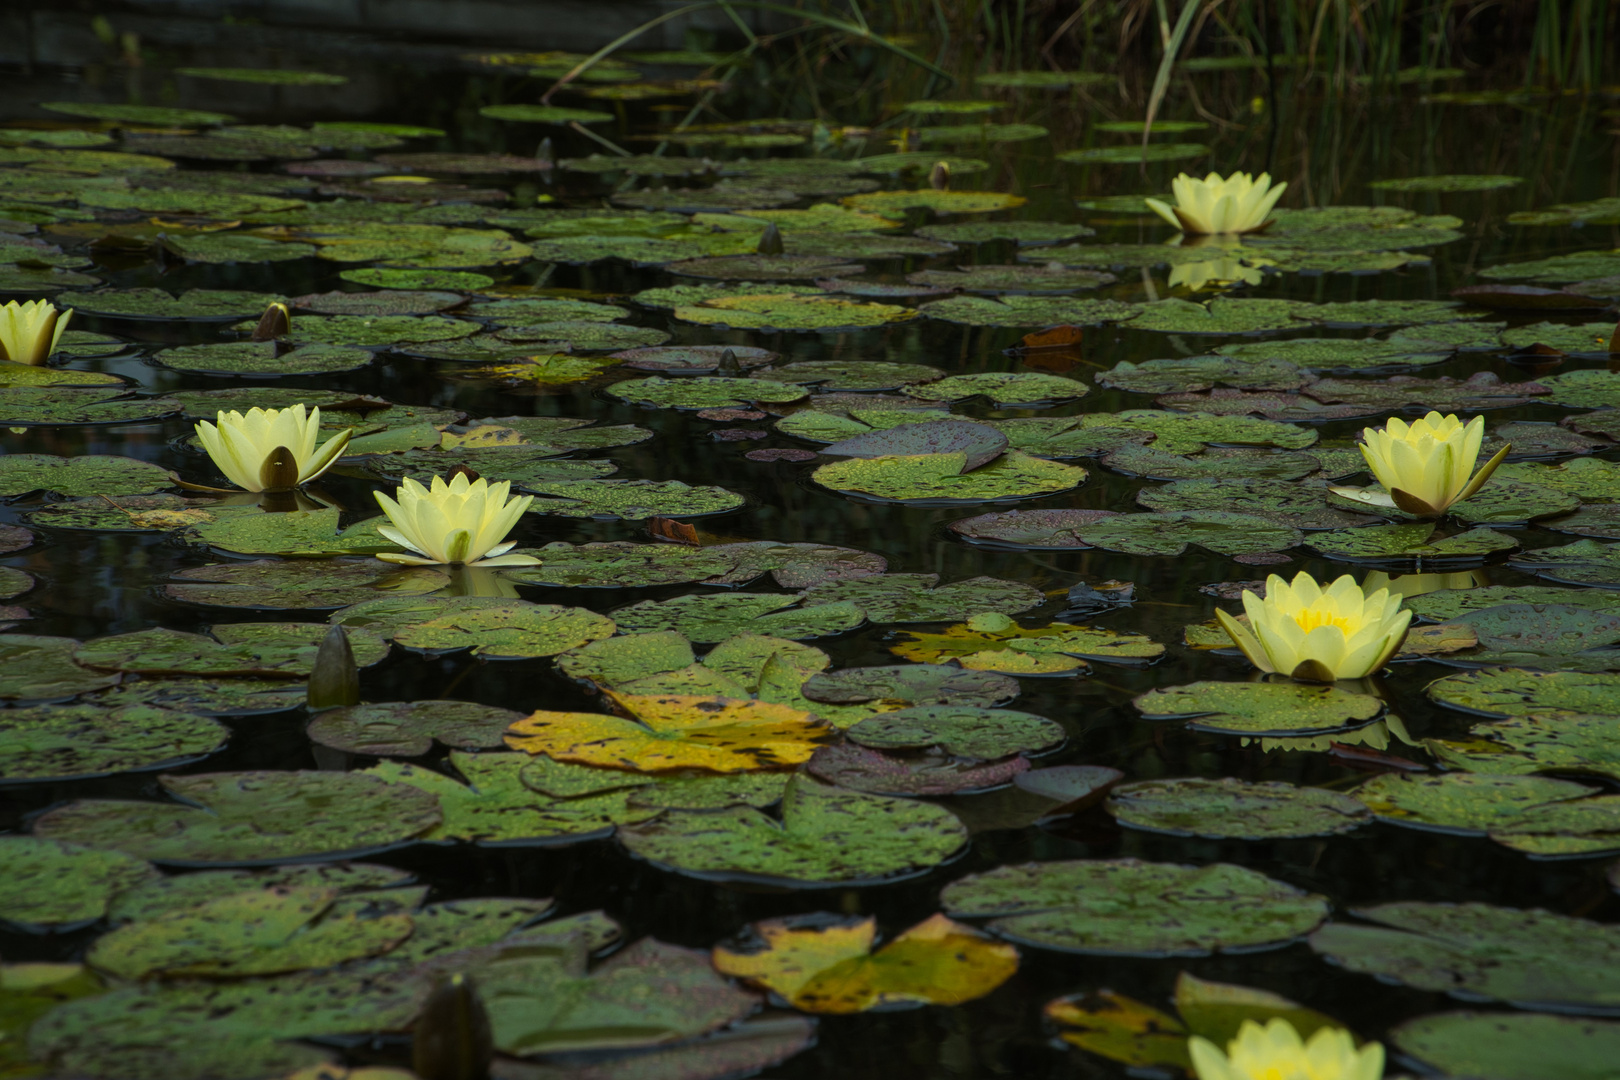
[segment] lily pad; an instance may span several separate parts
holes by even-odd
[[[108,848],[160,862],[180,865],[269,863],[292,858],[342,858],[403,843],[437,825],[442,816],[436,799],[429,794],[358,773],[280,771],[197,774],[161,777],[163,788],[182,803],[83,799],[55,808],[34,822],[35,836],[100,848]]]
[[[1368,185],[1371,189],[1411,193],[1447,193],[1490,191],[1516,186],[1524,181],[1521,177],[1502,175],[1459,174],[1437,175],[1372,181]]]
[[[1134,666],[1149,663],[1163,655],[1164,647],[1139,634],[1058,623],[1025,629],[1004,614],[985,611],[939,633],[908,632],[889,650],[907,659],[923,662],[953,661],[968,669],[998,671],[1020,675],[1067,674],[1086,671],[1084,659]]]
[[[1080,538],[1079,529],[1110,517],[1118,516],[1116,511],[1071,509],[1067,510],[1045,510],[1007,511],[982,515],[951,522],[949,528],[968,542],[991,547],[1005,547],[1017,550],[1058,550],[1085,549],[1091,546]]]
[[[808,773],[843,789],[899,797],[933,797],[979,793],[1006,786],[1018,775],[1030,769],[1028,759],[1016,756],[990,762],[960,762],[938,754],[894,756],[856,745],[825,746],[818,750],[805,767]]]
[[[1351,831],[1372,819],[1367,807],[1350,796],[1320,788],[1300,787],[1281,782],[1251,783],[1231,778],[1211,779],[1192,778],[1142,781],[1113,788],[1106,805],[1109,813],[1129,827],[1172,835],[1256,840],[1332,835]]]
[[[1124,361],[1096,378],[1100,385],[1139,393],[1158,394],[1207,390],[1217,385],[1252,390],[1294,390],[1306,385],[1312,379],[1298,367],[1284,360],[1270,359],[1251,361],[1221,356],[1197,356],[1193,357],[1149,360],[1140,364]]]
[[[956,375],[917,387],[902,390],[909,395],[931,401],[961,401],[980,396],[991,399],[998,408],[1018,406],[1029,407],[1071,400],[1084,396],[1090,389],[1077,380],[1029,372],[995,373]]]
[[[899,705],[903,707],[932,706],[995,708],[1014,699],[1020,693],[1017,680],[996,673],[969,671],[950,665],[908,664],[882,667],[848,668],[814,675],[803,684],[803,695],[810,701],[844,705],[880,702]]]
[[[1185,511],[1181,512],[1118,515],[1076,528],[1076,536],[1087,545],[1135,555],[1181,555],[1191,543],[1224,555],[1246,555],[1285,550],[1301,543],[1301,533],[1291,526],[1249,514],[1214,511]]]
[[[860,745],[881,750],[922,750],[935,747],[955,757],[984,761],[996,760],[1012,754],[1039,754],[1056,749],[1067,737],[1062,726],[1049,719],[1029,713],[961,705],[915,706],[870,717],[846,729],[847,738]]]
[[[970,613],[993,612],[1016,614],[1040,605],[1046,598],[1039,590],[1023,583],[981,576],[939,587],[937,574],[880,574],[814,585],[801,594],[800,600],[807,604],[854,603],[874,623],[940,622],[966,618]]]
[[[1297,320],[1311,307],[1298,301],[1271,299],[1236,299],[1218,297],[1203,305],[1175,298],[1139,305],[1137,318],[1131,320],[1130,329],[1180,334],[1209,334],[1236,335],[1274,332],[1297,327]]]
[[[284,557],[313,558],[367,554],[398,550],[398,546],[375,530],[382,517],[369,519],[338,532],[340,513],[336,508],[309,511],[265,512],[258,505],[210,510],[205,516],[186,524],[187,538],[217,550],[244,555],[276,555]],[[258,574],[268,581],[282,582],[301,573],[320,574],[322,570],[290,567],[283,570],[244,571],[242,575]],[[401,583],[431,584],[434,578],[417,575],[400,579]],[[333,571],[337,578],[357,571]],[[260,589],[256,597],[262,601],[268,594]],[[344,597],[351,603],[355,594],[350,593]]]
[[[1232,735],[1305,736],[1348,730],[1366,725],[1381,716],[1384,706],[1378,698],[1329,686],[1318,686],[1289,682],[1239,683],[1199,682],[1183,686],[1157,688],[1138,697],[1132,703],[1150,720],[1186,719],[1190,729]]]
[[[105,121],[116,124],[147,125],[158,127],[210,126],[232,123],[237,119],[227,114],[156,106],[83,102],[42,102],[39,107],[51,112]]]
[[[1522,910],[1479,903],[1458,904],[1398,902],[1357,910],[1352,913],[1374,925],[1336,921],[1310,936],[1311,949],[1341,967],[1425,990],[1506,1001],[1522,1008],[1557,1008],[1607,1012],[1620,1006],[1620,985],[1615,960],[1620,958],[1620,933],[1614,926],[1539,910]]]
[[[1425,365],[1439,363],[1449,358],[1451,347],[1423,342],[1385,341],[1374,339],[1325,338],[1297,338],[1284,341],[1222,345],[1220,351],[1221,355],[1248,361],[1280,360],[1308,369],[1363,370],[1394,366]]]
[[[72,658],[85,667],[107,671],[153,675],[202,675],[225,677],[307,678],[328,627],[321,624],[279,623],[237,623],[214,626],[211,636],[157,628],[94,639],[79,647]],[[389,651],[386,643],[363,630],[350,635],[356,660],[362,668],[381,661]]]
[[[746,500],[740,495],[719,487],[689,485],[679,481],[660,481],[564,480],[526,483],[523,487],[544,497],[531,506],[530,513],[582,518],[639,520],[654,517],[688,517],[727,512],[743,506]]]
[[[114,496],[144,494],[171,487],[175,481],[171,473],[157,465],[131,458],[102,455],[88,455],[66,458],[43,454],[7,454],[0,458],[0,496],[15,496],[37,491],[49,491],[66,496]]]
[[[1512,280],[1562,284],[1606,277],[1620,273],[1620,252],[1589,250],[1551,256],[1537,260],[1488,267],[1477,272],[1479,277],[1493,280]]]
[[[1593,716],[1549,710],[1538,715],[1520,716],[1472,726],[1465,738],[1426,738],[1425,745],[1445,767],[1492,775],[1528,775],[1544,771],[1598,773],[1620,778],[1620,757],[1615,748],[1620,745],[1620,716]]]
[[[157,877],[156,870],[143,860],[117,851],[107,851],[28,836],[0,836],[0,850],[8,870],[0,885],[0,920],[30,927],[41,927],[87,923],[104,917],[115,895]]]
[[[755,403],[784,404],[802,399],[808,394],[803,386],[759,378],[746,379],[702,375],[693,377],[667,378],[656,376],[616,383],[607,391],[622,400],[648,407],[684,409],[739,408]]]
[[[391,638],[400,646],[434,655],[468,649],[481,659],[530,659],[549,656],[614,633],[613,620],[585,609],[545,604],[533,604],[520,600],[498,605],[483,606],[395,628]]]
[[[1121,859],[1057,861],[1005,866],[958,880],[941,891],[941,907],[957,918],[990,918],[989,931],[1017,943],[1067,952],[1130,956],[1199,956],[1228,951],[1245,951],[1288,944],[1319,926],[1328,917],[1328,899],[1232,864],[1217,863],[1202,867]]]
[[[1442,622],[1454,619],[1466,612],[1484,609],[1506,604],[1548,604],[1581,606],[1603,611],[1620,611],[1620,594],[1538,586],[1483,586],[1475,588],[1448,588],[1406,598],[1404,602],[1419,618]]]
[[[164,597],[198,605],[265,610],[330,610],[373,598],[380,594],[410,595],[434,592],[451,584],[449,576],[430,568],[401,569],[375,561],[313,563],[304,561],[262,560],[183,569],[173,576],[178,582],[162,587]]]
[[[1410,562],[1418,564],[1462,564],[1482,561],[1488,555],[1518,547],[1518,541],[1505,534],[1481,527],[1453,536],[1432,540],[1436,527],[1429,523],[1375,526],[1312,534],[1305,543],[1327,557],[1349,562]]]
[[[916,230],[915,235],[954,244],[977,244],[1001,241],[1014,243],[1021,247],[1060,243],[1095,234],[1093,230],[1075,223],[1021,221],[976,221],[927,225]]]
[[[494,285],[495,279],[483,274],[454,270],[377,267],[342,270],[339,276],[342,280],[381,289],[434,290],[453,290],[474,291]]]
[[[1076,164],[1138,164],[1142,163],[1187,160],[1202,157],[1209,153],[1209,147],[1199,143],[1155,143],[1144,146],[1135,145],[1104,147],[1066,151],[1055,155],[1055,159],[1062,162]]]
[[[871,458],[893,455],[909,455],[960,452],[965,455],[964,471],[971,471],[997,458],[1007,447],[1007,436],[995,428],[967,421],[950,420],[903,425],[839,441],[823,448],[822,453],[832,456]]]
[[[514,711],[463,701],[432,700],[351,706],[319,712],[309,726],[308,735],[315,742],[344,752],[385,757],[417,757],[427,753],[436,742],[457,749],[491,749],[503,746],[502,737],[507,727],[524,715]]]
[[[863,273],[865,266],[834,255],[735,255],[687,259],[670,263],[664,268],[674,274],[691,277],[741,281],[766,282],[805,280]]]
[[[553,106],[518,104],[503,105],[488,105],[480,108],[480,115],[496,120],[559,125],[574,123],[598,123],[613,120],[613,114],[592,110],[572,109]]]
[[[150,287],[90,293],[78,293],[62,297],[60,304],[100,318],[139,320],[175,320],[205,322],[233,322],[260,315],[270,303],[285,301],[281,295],[242,291],[191,289],[177,297],[162,289]]]
[[[1087,472],[1082,468],[1011,452],[970,473],[964,473],[968,455],[958,452],[891,456],[869,459],[858,458],[819,467],[812,478],[827,488],[879,500],[921,505],[950,505],[1030,498],[1072,489],[1086,480]]]
[[[1531,716],[1553,711],[1600,715],[1620,715],[1620,674],[1534,671],[1510,668],[1495,668],[1461,673],[1437,680],[1424,689],[1427,696],[1438,704],[1466,712],[1495,717]]]
[[[216,721],[192,714],[139,705],[111,708],[89,704],[80,704],[3,710],[0,720],[0,782],[10,783],[65,780],[176,766],[196,761],[223,747],[229,731]]]
[[[1138,492],[1138,502],[1149,509],[1163,513],[1188,512],[1233,512],[1258,517],[1277,525],[1313,530],[1339,528],[1361,524],[1366,519],[1327,507],[1324,488],[1277,480],[1257,479],[1206,479],[1181,480],[1156,488],[1145,488]]]
[[[693,594],[664,601],[645,601],[614,611],[613,618],[621,632],[634,633],[674,630],[695,643],[718,643],[742,631],[800,640],[841,633],[861,625],[867,617],[860,607],[846,600],[796,606],[800,598],[790,594],[734,594]]]
[[[1620,1054],[1620,1023],[1590,1018],[1539,1014],[1453,1012],[1427,1015],[1406,1022],[1390,1032],[1391,1041],[1406,1055],[1453,1076],[1470,1076],[1488,1080],[1535,1080],[1551,1073],[1567,1080],[1603,1080]]]
[[[16,427],[118,424],[149,421],[176,414],[181,408],[174,399],[152,397],[126,397],[124,388],[67,389],[56,386],[0,386],[0,425]]]
[[[967,842],[967,829],[948,811],[923,803],[843,791],[800,777],[791,782],[784,797],[781,823],[747,807],[704,813],[674,810],[644,824],[620,828],[619,839],[633,854],[681,873],[700,878],[804,886],[887,882],[921,874],[954,856]]]
[[[722,328],[773,331],[831,331],[880,326],[915,318],[914,310],[894,305],[842,300],[823,297],[784,294],[774,295],[721,297],[707,301],[700,307],[675,307],[673,316],[680,321]]]
[[[994,298],[986,296],[957,296],[924,304],[918,311],[926,317],[970,326],[1041,327],[1060,324],[1093,325],[1111,322],[1133,322],[1146,307],[1113,300],[1021,295],[1002,295]]]

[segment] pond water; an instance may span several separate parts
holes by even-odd
[[[656,60],[560,91],[553,104],[603,113],[585,126],[517,120],[551,81],[504,63],[378,49],[297,64],[349,77],[377,107],[354,115],[342,85],[279,87],[178,73],[179,67],[277,67],[268,59],[160,47],[141,68],[40,69],[0,84],[0,289],[76,309],[60,370],[117,376],[105,386],[0,387],[0,519],[8,524],[6,650],[0,743],[0,954],[8,965],[85,962],[100,973],[14,967],[0,986],[0,1076],[277,1076],[328,1053],[353,1064],[410,1062],[405,1026],[436,976],[460,968],[492,987],[498,1041],[539,1063],[500,1065],[510,1077],[1173,1076],[1175,1055],[1105,1040],[1126,1063],[1063,1043],[1047,1003],[1104,989],[1168,1011],[1179,974],[1281,994],[1391,1047],[1391,1070],[1513,1077],[1614,1075],[1620,830],[1613,806],[1620,714],[1620,517],[1620,377],[1609,368],[1620,275],[1620,144],[1613,98],[1531,93],[1475,104],[1472,79],[1355,89],[1231,68],[1178,76],[1150,146],[1192,144],[1144,166],[1109,161],[1141,143],[1143,72],[1055,89],[945,83],[875,49],[834,58],[813,102],[799,68],[762,51],[714,86],[627,101],[575,91],[698,78],[701,68]],[[613,630],[581,611],[741,653],[725,686],[838,724],[937,700],[1044,716],[1063,734],[980,710],[956,733],[1010,732],[955,756],[926,734],[836,742],[793,780],[807,840],[794,858],[771,847],[780,778],[680,795],[626,796],[646,775],[574,763],[544,780],[503,725],[533,711],[603,713],[602,688],[718,695],[723,682],[666,637],[634,656],[585,643]],[[701,956],[764,919],[872,917],[886,941],[942,911],[1017,947],[1017,973],[960,1003],[820,1016],[812,1036],[786,1002],[726,989]],[[1256,706],[1254,668],[1202,625],[1267,573],[1400,577],[1434,658],[1408,653],[1334,702]],[[363,553],[334,566],[336,531],[376,517],[372,493],[458,464],[540,496],[512,535],[540,568],[394,577]],[[1362,484],[1358,432],[1433,405],[1515,443],[1503,472],[1435,535],[1361,532],[1391,523],[1332,501],[1326,482]],[[190,434],[213,410],[305,399],[364,436],[286,520],[173,485],[223,483]],[[1165,193],[1179,170],[1267,169],[1290,185],[1273,228],[1199,261],[1132,197]],[[463,750],[421,749],[442,708],[310,734],[300,678],[329,619],[353,628],[364,702],[478,702]],[[1001,425],[1012,449],[979,471],[933,457],[866,470],[814,453],[831,440],[943,415]],[[1118,769],[1121,784],[1198,777],[1290,785],[1144,809],[1078,797],[1070,765]],[[353,853],[398,875],[221,879],[210,914],[154,882],[210,869],[315,864]],[[210,841],[166,777],[284,772],[303,792],[227,775],[245,824]],[[800,685],[812,673],[956,658],[1004,676],[935,672],[928,687]],[[966,540],[952,525],[987,513],[1078,510],[1043,537]],[[1566,921],[1446,906],[1381,921],[1453,935],[1445,947],[1391,931],[1375,941],[1368,909],[1399,902],[1548,910]],[[647,510],[694,527],[703,546],[623,553],[543,545],[648,544]],[[1125,859],[1107,880],[978,878],[1004,867]],[[586,131],[634,153],[720,163],[666,178],[626,173]],[[1069,653],[1007,649],[1010,626],[1101,628]],[[1510,1017],[1501,1054],[1474,1062],[1460,1007]],[[294,299],[288,346],[239,347],[270,300]],[[704,346],[708,367],[662,375],[615,352]],[[75,477],[23,455],[111,455],[153,464]],[[1473,307],[1452,302],[1452,289],[1485,284],[1543,289]],[[1343,799],[1297,824],[1301,788],[1361,796],[1376,814]],[[543,907],[450,901],[548,897],[556,905],[519,948],[510,942]],[[983,112],[903,111],[926,94],[993,103]],[[228,652],[238,623],[304,624]],[[756,255],[765,220],[777,224],[791,270]],[[1464,176],[1463,190],[1399,190],[1378,181]],[[339,608],[414,595],[393,622]],[[1019,348],[1025,334],[1075,324],[1063,347]],[[84,110],[128,101],[228,117]],[[154,738],[150,702],[193,717]],[[271,703],[223,700],[259,672]],[[680,597],[714,598],[703,611],[637,607]],[[1491,976],[1470,936],[1511,957]],[[155,628],[219,638],[113,640]],[[720,345],[753,370],[712,373]],[[860,163],[904,144],[914,165]],[[947,194],[928,184],[938,158],[953,161]],[[357,753],[354,739],[384,735],[392,753]],[[952,270],[1023,266],[1013,280]],[[1200,683],[1162,705],[1135,698]],[[484,776],[481,804],[453,785]]]

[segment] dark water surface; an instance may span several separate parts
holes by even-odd
[[[1250,677],[1244,660],[1187,650],[1180,629],[1211,617],[1216,602],[1196,587],[1268,573],[1195,548],[1176,558],[1138,558],[1101,551],[1020,553],[972,547],[952,538],[945,525],[981,509],[909,508],[843,498],[810,482],[813,464],[748,462],[746,450],[804,444],[774,432],[762,442],[716,442],[716,424],[684,412],[627,407],[601,390],[629,372],[533,393],[452,378],[459,367],[385,352],[370,369],[282,382],[312,388],[335,387],[482,416],[558,415],[652,428],[654,440],[588,455],[617,463],[616,476],[720,484],[749,498],[745,509],[696,522],[714,536],[839,544],[883,554],[892,572],[937,573],[945,583],[984,573],[1059,594],[1041,614],[1056,614],[1070,585],[1118,579],[1137,583],[1137,604],[1095,620],[1101,626],[1139,631],[1171,646],[1163,662],[1137,670],[1095,663],[1083,678],[1026,678],[1014,707],[1056,719],[1071,735],[1065,750],[1040,764],[1109,764],[1130,777],[1228,776],[1348,789],[1368,774],[1322,752],[1271,750],[1140,718],[1129,699],[1151,687]],[[370,859],[415,872],[437,899],[491,895],[556,896],[563,914],[601,908],[639,936],[705,949],[758,918],[817,911],[873,914],[891,935],[936,912],[939,888],[961,876],[1017,861],[1130,857],[1185,863],[1231,861],[1329,897],[1338,911],[1395,900],[1480,901],[1614,921],[1620,912],[1600,860],[1532,861],[1488,841],[1373,824],[1335,838],[1261,842],[1190,840],[1123,829],[1097,807],[1045,827],[977,830],[967,855],[922,877],[872,888],[781,892],[712,884],[654,869],[607,840],[553,848],[406,847]],[[1263,78],[1212,72],[1171,93],[1170,117],[1218,121],[1198,134],[1214,151],[1192,169],[1266,168],[1292,183],[1283,206],[1390,203],[1463,218],[1465,238],[1427,251],[1433,263],[1373,275],[1276,275],[1238,294],[1312,301],[1444,297],[1482,266],[1620,245],[1620,228],[1511,227],[1508,212],[1615,194],[1620,158],[1612,100],[1540,96],[1520,105],[1420,104],[1420,87],[1377,93],[1287,82],[1274,107],[1255,107]],[[1039,1011],[1054,996],[1104,986],[1162,1006],[1178,973],[1266,988],[1337,1016],[1372,1038],[1412,1016],[1452,1007],[1446,998],[1340,971],[1300,944],[1255,954],[1186,960],[1078,956],[1024,948],[1019,974],[988,997],[962,1006],[823,1019],[817,1047],[766,1072],[772,1077],[1122,1077],[1123,1069],[1055,1042]],[[148,102],[227,110],[252,123],[353,119],[437,125],[450,133],[400,149],[532,153],[539,136],[553,133],[560,157],[599,149],[570,131],[480,119],[478,105],[533,101],[546,82],[457,63],[319,54],[296,64],[350,74],[374,108],[352,114],[344,88],[275,89],[180,80],[165,71],[182,63],[257,65],[259,58],[152,49],[144,69],[44,67],[0,73],[0,117],[43,120],[37,100],[122,100],[126,88]],[[190,631],[217,622],[282,616],[167,603],[155,594],[173,571],[218,560],[159,535],[46,530],[35,547],[0,561],[38,577],[20,632],[88,638],[158,626]],[[1091,223],[1101,241],[1159,243],[1170,231],[1152,219],[1076,210],[1075,197],[1162,191],[1179,165],[1077,167],[1052,161],[1054,151],[1126,141],[1091,129],[1095,120],[1140,117],[1143,97],[1135,74],[1116,87],[1016,96],[996,120],[1044,123],[1050,139],[949,149],[993,163],[956,187],[1017,192],[1031,200],[1012,217]],[[793,360],[856,359],[935,364],[951,373],[1028,370],[1003,352],[1023,330],[965,328],[925,319],[883,330],[830,334],[715,333],[639,308],[630,321],[671,331],[674,343],[762,344]],[[451,697],[521,710],[591,708],[594,700],[545,660],[499,663],[395,651],[361,677],[366,701]],[[155,462],[201,481],[212,470],[181,444],[191,427],[178,419],[161,423],[0,431],[4,453],[123,454]],[[296,295],[344,287],[337,264],[310,259],[245,267],[110,262],[92,271],[116,286],[250,288]],[[180,772],[317,768],[302,712],[229,720],[230,745]],[[829,69],[828,123],[871,124],[921,91],[921,78],[860,51]],[[73,798],[164,798],[150,773],[72,783],[0,787],[0,831],[25,831],[32,815]],[[1378,685],[1412,738],[1461,734],[1478,719],[1434,708],[1421,688],[1454,669],[1422,661],[1395,665]],[[1089,328],[1073,376],[1087,380],[1119,362],[1202,352],[1221,342],[1111,328]],[[758,61],[714,105],[722,116],[806,115],[796,72]],[[1368,181],[1433,173],[1503,173],[1526,178],[1521,186],[1484,194],[1380,195]],[[622,295],[671,281],[664,271],[603,263],[551,270],[545,286]],[[1133,510],[1141,482],[1083,460],[1091,476],[1078,490],[1016,506]],[[513,535],[523,544],[642,539],[638,524],[529,516]],[[46,936],[0,930],[6,961],[76,959],[102,929]],[[150,393],[242,384],[149,366],[133,353],[91,365],[136,379]],[[631,602],[698,591],[524,588],[524,599],[611,611]],[[965,416],[1063,415],[1153,406],[1148,396],[1095,389],[1084,399],[1047,410],[991,411],[982,399],[955,409]],[[837,667],[889,663],[893,627],[876,626],[820,642]],[[515,208],[545,191],[566,207],[600,206],[607,191],[588,176],[566,173],[553,184],[493,179],[520,192]],[[1500,352],[1478,352],[1408,373],[1425,378],[1489,371],[1514,382],[1531,376]],[[211,338],[215,331],[80,318],[75,329],[104,329],[148,345]],[[1171,295],[1162,270],[1119,272],[1119,284],[1085,295],[1139,301]],[[337,476],[324,486],[359,518],[370,516],[372,480]],[[679,115],[632,103],[622,123],[597,129],[617,140]],[[890,281],[911,269],[963,265],[976,254],[973,248],[931,260],[872,262]],[[1295,549],[1283,574],[1363,572]],[[1537,405],[1489,414],[1488,427],[1513,419],[1558,421],[1567,410]],[[992,826],[993,793],[945,801]],[[1511,531],[1528,548],[1569,542],[1570,536],[1532,527]],[[1368,420],[1322,424],[1322,443],[1344,445]],[[1490,584],[1537,583],[1501,564],[1478,569]],[[1392,740],[1387,752],[1428,763],[1423,747]],[[37,500],[0,505],[0,519],[15,523]],[[982,261],[1012,261],[1010,245],[977,248]],[[1372,330],[1304,331],[1292,336],[1368,336]],[[537,280],[541,266],[513,268],[516,282]],[[858,94],[873,71],[894,81]],[[860,153],[887,152],[879,130]],[[1568,359],[1561,372],[1603,362]]]

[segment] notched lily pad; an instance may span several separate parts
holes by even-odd
[[[1151,720],[1185,719],[1190,729],[1232,735],[1302,736],[1354,729],[1370,723],[1381,715],[1385,706],[1378,698],[1329,686],[1318,686],[1292,682],[1237,683],[1199,682],[1188,685],[1155,689],[1134,699],[1133,705]]]
[[[1251,783],[1232,778],[1210,779],[1191,778],[1142,781],[1113,788],[1106,805],[1108,812],[1126,826],[1170,835],[1254,840],[1333,835],[1353,830],[1371,819],[1371,813],[1358,799],[1333,791],[1278,782]]]
[[[436,742],[457,749],[491,749],[503,746],[502,737],[507,727],[524,714],[477,703],[437,699],[352,706],[319,712],[308,728],[309,738],[322,745],[351,753],[390,757],[416,757],[427,753]]]
[[[0,710],[0,784],[74,779],[176,766],[196,761],[221,748],[230,736],[225,726],[199,715],[142,705],[112,707],[84,704]]]

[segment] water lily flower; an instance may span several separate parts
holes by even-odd
[[[1303,681],[1320,682],[1362,678],[1380,669],[1402,645],[1413,612],[1400,609],[1401,596],[1381,589],[1368,595],[1348,574],[1340,577],[1325,589],[1303,570],[1290,583],[1275,574],[1268,577],[1264,600],[1248,589],[1241,595],[1249,623],[1247,627],[1225,612],[1217,610],[1218,621],[1236,646],[1262,671],[1286,674]]]
[[[1264,1026],[1246,1019],[1224,1054],[1213,1042],[1196,1035],[1189,1039],[1188,1049],[1198,1080],[1378,1080],[1383,1076],[1385,1052],[1382,1044],[1372,1041],[1357,1049],[1350,1034],[1341,1028],[1322,1027],[1304,1041],[1289,1021],[1279,1017],[1270,1019]]]
[[[73,314],[72,308],[63,313],[47,300],[24,302],[11,301],[0,307],[0,360],[33,365],[43,364],[56,350]]]
[[[1188,233],[1209,234],[1231,234],[1257,231],[1267,226],[1269,214],[1288,185],[1284,182],[1273,186],[1267,172],[1256,178],[1247,173],[1235,172],[1224,178],[1213,172],[1201,180],[1183,173],[1171,185],[1177,204],[1173,207],[1160,200],[1147,198],[1146,205],[1170,224]]]
[[[320,424],[320,408],[314,408],[307,416],[303,403],[284,409],[250,409],[247,413],[218,411],[217,426],[206,421],[196,423],[197,436],[213,461],[231,482],[250,492],[287,490],[312,480],[328,469],[348,444],[352,428],[334,435],[316,450]]]
[[[1368,467],[1387,491],[1335,488],[1336,493],[1376,507],[1395,507],[1421,517],[1438,517],[1450,506],[1476,494],[1512,448],[1506,445],[1475,474],[1474,470],[1483,436],[1483,418],[1477,417],[1464,426],[1455,415],[1443,416],[1433,411],[1411,424],[1392,417],[1382,429],[1364,428],[1361,450]]]
[[[448,483],[434,476],[430,489],[407,477],[397,491],[397,501],[379,492],[374,495],[393,525],[379,527],[378,532],[416,554],[381,553],[377,557],[385,561],[410,565],[464,564],[491,567],[538,565],[541,560],[525,555],[506,554],[517,542],[501,542],[533,501],[533,495],[508,499],[511,483],[504,481],[492,485],[482,478],[472,482],[460,472]]]

